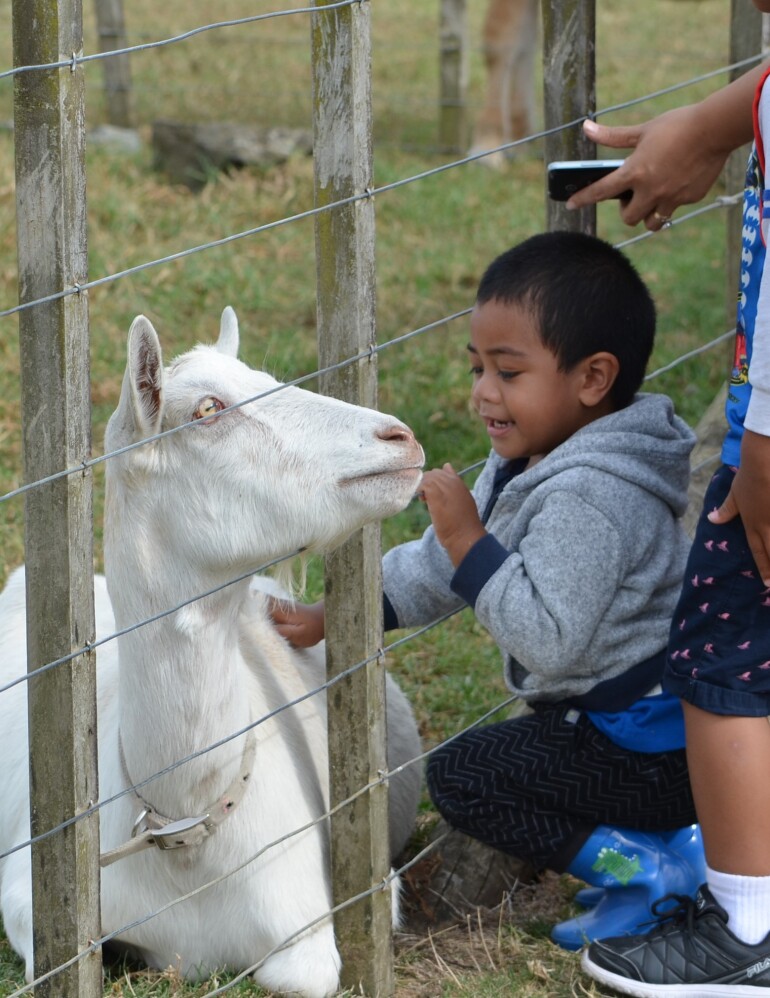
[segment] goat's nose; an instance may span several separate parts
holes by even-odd
[[[387,442],[389,441],[394,442],[412,443],[416,442],[414,434],[405,424],[393,423],[380,430],[376,434],[377,438]]]

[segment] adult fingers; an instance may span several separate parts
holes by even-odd
[[[659,206],[645,217],[644,222],[647,229],[651,231],[658,231],[670,228],[673,224],[672,219],[673,209],[669,212]]]
[[[603,125],[587,118],[583,123],[583,130],[586,136],[597,144],[615,148],[635,148],[640,135],[640,125],[624,126],[609,126]]]

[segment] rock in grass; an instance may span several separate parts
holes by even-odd
[[[292,155],[310,155],[312,151],[312,136],[308,130],[276,126],[264,127],[225,122],[185,123],[161,119],[152,125],[152,142],[155,168],[166,174],[171,182],[183,184],[192,190],[199,190],[217,173],[254,165],[268,167],[284,162]]]

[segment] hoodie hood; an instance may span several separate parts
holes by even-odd
[[[505,491],[511,493],[529,491],[541,483],[576,467],[590,467],[642,488],[665,502],[677,518],[682,516],[688,504],[689,456],[696,441],[695,435],[685,422],[675,414],[671,400],[663,395],[639,393],[632,405],[594,421],[581,429],[531,468],[514,478]],[[493,452],[484,471],[493,474],[505,461]]]

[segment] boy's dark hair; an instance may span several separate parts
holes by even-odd
[[[619,360],[619,373],[609,395],[616,410],[630,403],[641,386],[654,342],[656,319],[655,304],[646,285],[625,255],[605,241],[582,233],[557,231],[533,236],[502,254],[490,264],[480,282],[476,299],[479,306],[491,301],[519,305],[530,312],[538,325],[542,343],[558,358],[560,370],[569,371],[582,359],[600,351],[612,353]]]

